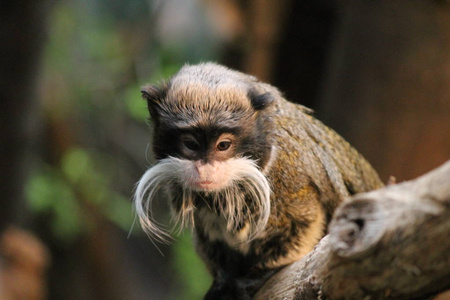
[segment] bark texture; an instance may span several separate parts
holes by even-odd
[[[254,299],[425,299],[430,298],[450,288],[450,243],[448,239],[450,231],[450,161],[437,169],[415,180],[390,186],[374,191],[357,195],[337,209],[329,228],[329,235],[322,239],[313,251],[299,261],[283,269],[268,281],[258,293]]]

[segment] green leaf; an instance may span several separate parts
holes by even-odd
[[[81,221],[81,210],[79,206],[75,195],[71,187],[63,178],[60,173],[50,168],[46,168],[40,173],[32,176],[25,189],[27,201],[32,211],[39,213],[44,213],[49,215],[50,226],[54,235],[60,240],[67,242],[71,241],[83,231],[86,223]]]
[[[70,181],[75,182],[79,181],[85,175],[89,174],[88,169],[92,166],[92,162],[87,152],[80,148],[75,148],[68,151],[63,157],[61,162],[61,166],[63,173],[67,176]]]

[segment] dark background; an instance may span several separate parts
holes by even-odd
[[[60,0],[20,0],[0,2],[0,299],[128,299],[199,299],[211,281],[192,249],[189,231],[169,245],[153,245],[135,222],[130,199],[134,185],[152,161],[148,143],[150,135],[145,104],[140,98],[140,86],[168,77],[185,63],[213,60],[254,75],[280,88],[289,100],[314,108],[316,116],[341,134],[371,162],[385,183],[391,175],[401,181],[414,178],[438,166],[450,158],[450,5],[449,1],[415,0],[327,0],[319,1],[269,0],[231,1]],[[162,198],[154,207],[162,223],[170,224],[167,206]]]

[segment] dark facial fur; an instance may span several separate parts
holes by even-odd
[[[304,107],[287,102],[275,87],[257,81],[254,77],[211,63],[192,66],[185,66],[167,82],[158,86],[147,86],[142,90],[155,128],[153,146],[158,163],[145,173],[137,186],[135,196],[136,211],[144,228],[156,238],[163,239],[168,235],[159,229],[151,217],[150,204],[158,189],[164,187],[170,197],[175,219],[183,226],[194,226],[197,249],[214,276],[214,283],[206,299],[246,299],[277,269],[299,259],[312,249],[325,232],[326,225],[337,205],[351,194],[383,186],[374,170],[352,147],[333,131],[309,115],[310,111]]]

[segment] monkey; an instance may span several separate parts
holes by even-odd
[[[141,92],[146,101],[153,126],[153,151],[157,162],[144,173],[136,186],[134,198],[135,210],[142,226],[153,239],[164,241],[172,235],[160,228],[151,213],[151,204],[158,190],[163,189],[167,193],[174,220],[179,226],[192,228],[196,250],[212,275],[214,282],[203,299],[251,299],[268,278],[283,267],[307,255],[326,233],[328,223],[336,207],[354,194],[379,188],[383,186],[376,171],[352,146],[334,131],[315,118],[311,110],[301,105],[289,102],[276,87],[260,81],[256,77],[210,62],[194,65],[187,64],[169,79],[158,85],[146,85]]]

